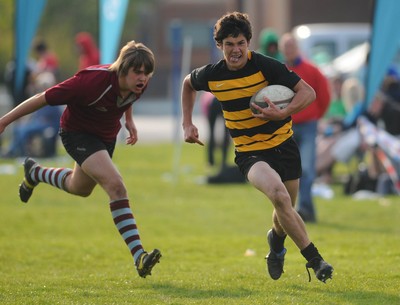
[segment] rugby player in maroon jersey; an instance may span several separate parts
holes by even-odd
[[[138,139],[137,130],[132,117],[132,104],[139,99],[145,90],[154,71],[155,65],[154,55],[151,50],[141,43],[130,41],[122,48],[116,61],[112,64],[92,66],[82,70],[72,77],[28,99],[0,118],[0,135],[11,122],[44,107],[49,107],[62,105],[66,106],[60,121],[60,136],[65,149],[75,162],[74,168],[47,168],[40,165],[33,158],[26,158],[23,165],[25,174],[24,179],[20,185],[19,194],[21,201],[27,202],[36,186],[42,182],[60,189],[68,193],[84,197],[89,196],[98,183],[109,197],[109,204],[114,223],[129,249],[133,258],[138,274],[143,278],[151,274],[152,269],[161,257],[161,253],[157,248],[148,254],[144,249],[138,231],[135,219],[130,208],[128,194],[121,175],[112,160],[118,132],[121,128],[120,119],[125,116],[125,126],[129,134],[125,144],[134,145]]]

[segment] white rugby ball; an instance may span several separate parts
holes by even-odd
[[[287,106],[292,100],[295,94],[294,91],[287,87],[282,85],[270,85],[263,88],[253,95],[250,101],[250,107],[253,113],[259,113],[252,105],[253,103],[263,108],[267,108],[270,106],[265,102],[264,97],[266,97],[274,104],[281,109],[286,108]]]

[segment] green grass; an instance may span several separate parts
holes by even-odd
[[[340,188],[336,188],[336,197],[331,200],[316,199],[319,223],[306,225],[311,238],[326,260],[335,267],[334,278],[326,284],[317,281],[314,274],[309,284],[304,259],[291,241],[287,240],[288,253],[286,257],[285,272],[280,280],[274,281],[266,275],[264,258],[268,250],[266,244],[266,232],[271,225],[272,206],[259,192],[247,184],[215,185],[198,184],[198,177],[205,174],[205,150],[196,145],[183,144],[179,171],[173,171],[175,150],[171,145],[139,145],[135,147],[118,146],[114,159],[125,179],[145,249],[159,248],[164,255],[153,271],[153,275],[143,279],[138,276],[127,248],[112,222],[106,194],[98,187],[89,198],[74,197],[46,185],[40,185],[27,205],[18,201],[17,188],[23,173],[18,161],[11,161],[11,165],[18,165],[16,175],[0,175],[1,198],[0,209],[0,304],[185,304],[328,304],[387,305],[400,304],[399,288],[400,284],[400,199],[396,196],[378,200],[356,200],[342,195]],[[69,157],[40,161],[47,166],[72,166]],[[246,249],[255,250],[255,256],[244,256]],[[2,159],[0,166],[10,162]]]

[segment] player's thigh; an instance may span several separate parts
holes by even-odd
[[[94,153],[90,156],[83,162],[81,166],[84,172],[93,179],[107,191],[107,193],[114,191],[112,190],[118,191],[118,189],[124,189],[122,178],[118,170],[114,164],[111,158],[106,150],[101,150]]]
[[[284,186],[278,173],[265,162],[260,161],[252,165],[248,173],[247,177],[250,183],[265,194],[271,199],[277,191],[283,191]]]
[[[83,195],[84,194],[89,195],[96,185],[97,183],[92,177],[85,173],[81,167],[76,162],[74,168],[74,169],[67,181],[67,188],[71,193],[75,194],[79,194]]]

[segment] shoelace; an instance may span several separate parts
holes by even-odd
[[[306,270],[308,274],[309,280],[310,283],[311,281],[311,275],[309,270],[309,266],[308,268],[306,263]]]
[[[311,282],[311,277],[310,273],[309,268],[313,268],[314,272],[315,271],[313,267],[311,266],[307,266],[309,263],[306,264],[306,268],[309,278],[309,282]],[[330,276],[329,278],[329,276],[323,279],[318,279],[321,281],[326,284],[326,280],[333,277]]]
[[[308,262],[307,262],[305,266],[308,274],[309,280],[310,283],[311,281],[311,275],[309,269],[310,268],[312,268],[315,272],[315,268],[314,270],[313,266],[317,258],[314,258],[312,259]]]

